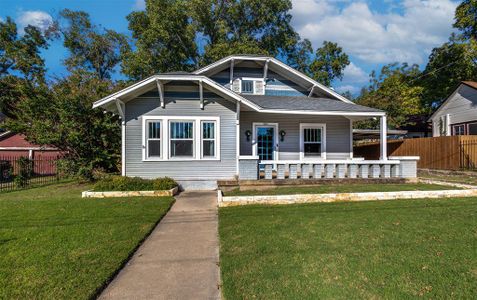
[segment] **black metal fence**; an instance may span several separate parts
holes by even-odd
[[[460,140],[459,148],[460,160],[460,168],[466,170],[476,170],[477,168],[477,140]]]
[[[4,156],[0,156],[0,192],[5,191],[27,188],[35,185],[39,185],[57,182],[60,178],[58,170],[58,166],[59,158],[54,157],[50,158],[46,158],[30,159],[26,157]]]

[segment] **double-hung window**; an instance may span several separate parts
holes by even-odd
[[[170,137],[169,135],[170,143],[170,157],[173,158],[178,157],[193,158],[195,153],[194,152],[194,121],[170,121]]]
[[[325,144],[325,124],[300,124],[301,157],[306,159],[321,158],[326,158],[325,155],[326,151]]]
[[[179,161],[202,160],[220,160],[220,118],[213,116],[206,117],[202,116],[193,117],[173,116],[146,116],[143,120],[143,161],[165,161],[170,160]]]
[[[148,121],[147,124],[147,138],[146,147],[147,157],[152,158],[161,158],[162,154],[162,147],[161,138],[162,134],[161,127],[161,121]]]
[[[202,121],[202,158],[215,158],[216,156],[216,122],[214,121]]]
[[[454,125],[453,128],[453,135],[464,135],[465,133],[465,125],[463,124],[459,124],[461,125]]]

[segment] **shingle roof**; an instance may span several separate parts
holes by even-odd
[[[290,110],[299,110],[322,111],[336,111],[359,112],[382,112],[382,110],[344,102],[339,100],[335,100],[326,98],[317,98],[302,96],[277,96],[255,95],[246,95],[242,94],[243,97],[261,107],[265,109]]]

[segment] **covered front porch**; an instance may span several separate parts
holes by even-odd
[[[322,112],[315,110],[308,113],[302,111],[270,111],[266,113],[246,110],[238,111],[237,129],[239,150],[238,165],[238,180],[279,179],[339,179],[348,178],[352,179],[383,178],[415,178],[417,157],[387,157],[387,121],[385,113],[381,111],[356,111],[356,105],[350,104],[354,110],[334,112],[329,110]],[[353,153],[353,122],[370,118],[379,119],[380,145],[380,159],[370,161],[359,157],[355,157]],[[257,102],[261,99],[251,97],[252,102]],[[297,99],[293,99],[296,103],[291,103],[295,108]],[[283,103],[283,99],[278,100]],[[309,99],[304,101],[314,101]]]

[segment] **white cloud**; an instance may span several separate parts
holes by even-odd
[[[21,11],[16,21],[19,25],[20,31],[23,31],[24,28],[29,25],[35,26],[41,30],[45,30],[52,24],[53,20],[52,16],[47,13],[43,11]]]
[[[349,92],[354,95],[358,94],[361,88],[355,85],[342,85],[334,88],[336,91],[340,93]]]
[[[337,42],[342,46],[347,53],[365,62],[372,63],[387,63],[396,61],[423,64],[432,49],[447,40],[451,32],[456,3],[450,0],[404,0],[399,4],[402,9],[401,14],[391,12],[382,14],[372,11],[366,2],[345,3],[343,8],[339,8],[335,0],[293,0],[294,7],[292,11],[294,25],[302,37],[310,39],[316,48],[325,40]]]
[[[134,5],[134,9],[139,10],[144,10],[146,6],[145,1],[146,0],[135,0]]]
[[[344,73],[343,82],[358,83],[362,83],[368,81],[368,74],[363,70],[352,62],[344,69]]]

